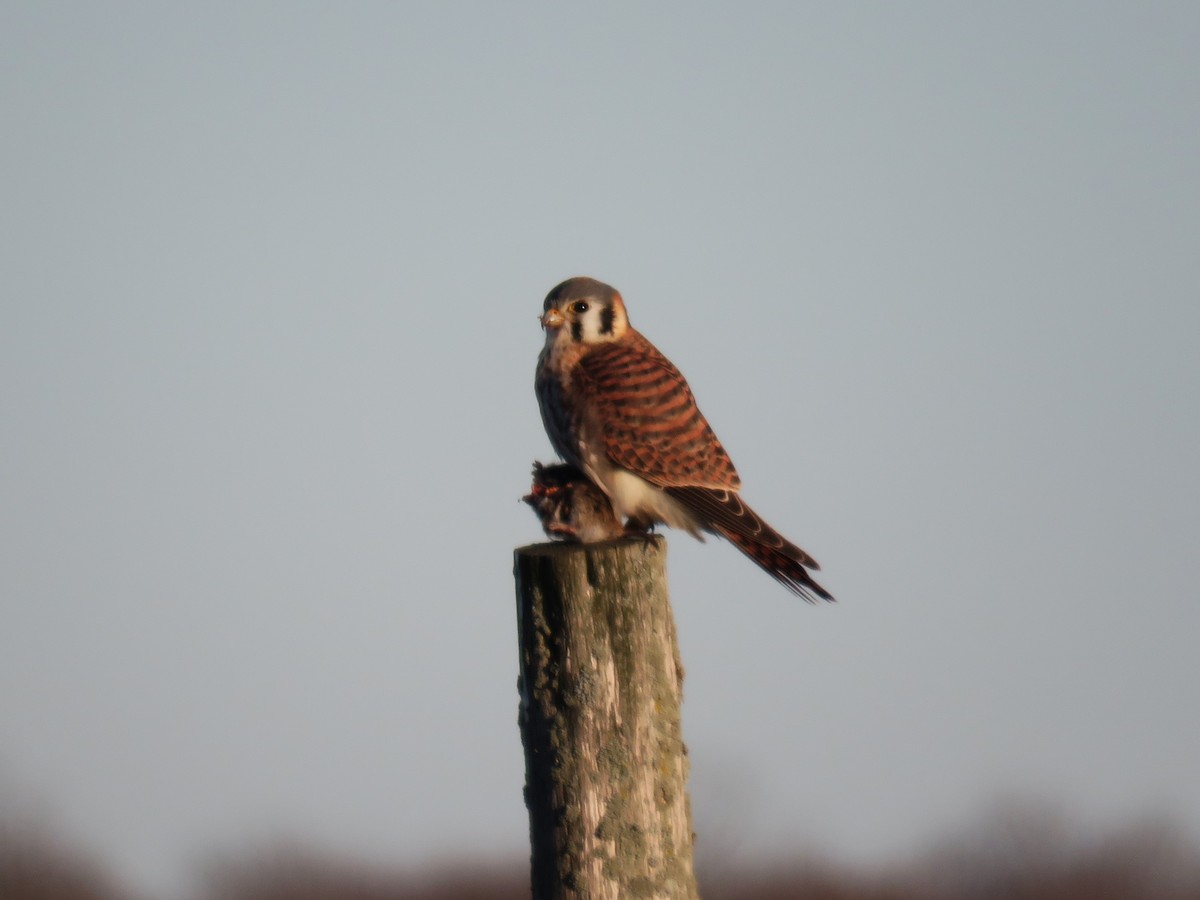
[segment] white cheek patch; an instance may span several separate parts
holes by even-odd
[[[582,338],[583,342],[588,343],[595,343],[600,339],[598,315],[599,309],[593,306],[588,309],[579,320],[581,326]]]
[[[592,305],[579,320],[582,341],[586,343],[597,343],[616,340],[624,330],[624,323],[622,318],[613,306],[601,305]]]

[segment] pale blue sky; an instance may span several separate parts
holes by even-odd
[[[521,496],[531,460],[551,458],[531,390],[542,296],[563,277],[587,273],[619,287],[636,325],[681,367],[743,476],[745,498],[821,561],[837,606],[807,608],[722,543],[669,535],[672,590],[687,676],[684,720],[701,857],[823,852],[862,863],[893,858],[967,821],[998,793],[1045,795],[1093,823],[1164,811],[1200,840],[1197,557],[1200,546],[1200,8],[1191,3],[615,5],[385,4],[0,4],[0,453],[0,808],[47,821],[152,890],[180,888],[204,854],[284,837],[404,865],[466,853],[509,856],[526,851],[510,551],[542,537]]]

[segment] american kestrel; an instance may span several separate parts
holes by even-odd
[[[554,449],[570,464],[582,470],[607,495],[618,518],[627,519],[631,529],[645,529],[659,522],[683,529],[702,540],[703,531],[721,535],[792,592],[810,601],[833,598],[807,571],[820,569],[813,558],[772,529],[739,497],[740,479],[730,459],[701,413],[686,380],[673,364],[629,323],[623,299],[613,287],[590,278],[576,277],[557,285],[546,297],[541,321],[546,341],[538,359],[535,386],[543,422]]]
[[[547,466],[535,461],[533,470],[531,492],[522,499],[531,506],[538,517],[547,536],[588,543],[592,543],[618,538],[625,534],[625,529],[604,492],[576,467],[564,463]]]

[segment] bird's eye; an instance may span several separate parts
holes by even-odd
[[[589,308],[589,304],[584,301],[579,301],[572,304],[572,310],[578,314],[584,314]]]

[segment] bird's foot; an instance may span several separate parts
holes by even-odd
[[[648,543],[653,539],[654,535],[655,522],[639,518],[635,516],[628,519],[624,527],[623,537],[632,538]]]

